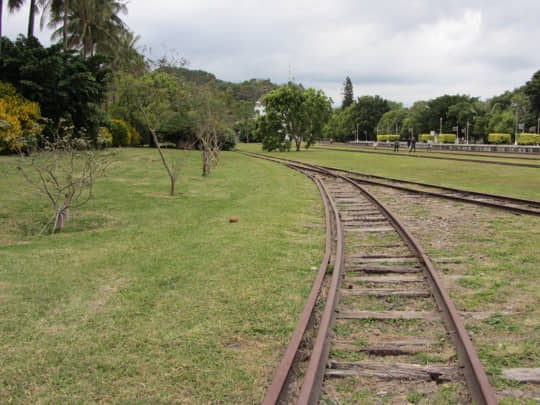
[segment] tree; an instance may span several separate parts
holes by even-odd
[[[403,109],[397,109],[391,110],[383,114],[377,125],[381,131],[387,134],[391,134],[395,133],[398,134],[401,132],[404,120],[406,119],[408,113],[408,109],[401,108]]]
[[[331,98],[327,97],[322,90],[316,90],[312,88],[309,88],[303,92],[305,96],[304,107],[306,116],[307,124],[306,134],[303,139],[305,142],[306,149],[316,141],[322,138],[324,125],[327,123],[332,113],[332,102]]]
[[[93,185],[98,178],[104,175],[106,169],[112,160],[112,155],[108,153],[95,151],[90,147],[90,143],[81,136],[73,137],[73,127],[60,127],[59,131],[53,140],[44,138],[38,143],[42,146],[35,150],[29,149],[24,153],[20,152],[20,162],[18,169],[28,183],[35,187],[42,195],[46,197],[52,206],[53,214],[43,228],[42,232],[49,227],[53,233],[60,232],[69,218],[70,210],[77,209],[86,204],[93,196]]]
[[[126,84],[120,97],[128,99],[135,102],[152,137],[159,154],[164,167],[170,179],[170,195],[173,196],[175,192],[175,185],[178,178],[183,160],[179,158],[175,159],[171,158],[168,159],[160,145],[158,134],[158,130],[164,121],[178,110],[178,100],[183,97],[179,81],[175,78],[164,73],[157,72],[153,72],[144,75],[138,78],[131,76],[126,77]]]
[[[343,109],[353,104],[354,102],[353,90],[353,86],[350,78],[347,76],[344,83],[343,92],[343,98],[342,107]]]
[[[202,154],[203,167],[202,172],[202,176],[210,176],[212,168],[219,163],[219,153],[225,145],[232,143],[232,147],[234,147],[234,131],[230,128],[229,121],[229,117],[233,115],[230,110],[231,102],[229,94],[218,91],[213,81],[198,89],[194,102],[194,106],[196,117],[196,135]]]
[[[0,80],[13,84],[19,93],[29,100],[36,102],[40,105],[42,115],[52,121],[52,126],[58,126],[63,119],[72,122],[76,129],[75,134],[81,128],[86,128],[88,137],[95,139],[100,127],[109,125],[107,117],[101,109],[101,105],[105,99],[110,73],[104,66],[107,59],[101,56],[96,56],[86,59],[72,51],[63,51],[62,46],[57,44],[45,49],[35,37],[26,38],[20,37],[13,43],[5,38],[3,53],[0,63]],[[48,132],[54,133],[54,129]]]
[[[375,139],[377,125],[384,113],[390,110],[386,100],[377,95],[375,96],[365,96],[359,97],[356,103],[351,106],[351,116],[352,122],[350,123],[351,133],[358,128],[359,134],[363,134],[368,139]]]
[[[529,98],[532,109],[536,113],[536,117],[540,117],[540,69],[532,76],[531,80],[528,81],[525,86],[525,95]]]
[[[53,32],[52,39],[63,38],[64,47],[80,50],[84,57],[90,56],[98,52],[111,56],[119,45],[121,36],[127,28],[119,16],[120,13],[127,13],[127,5],[121,1],[111,0],[51,0],[49,9],[51,17],[48,26],[52,28],[59,27]]]
[[[331,115],[331,99],[325,96],[322,91],[311,89],[305,90],[299,86],[291,83],[288,85],[274,90],[264,97],[266,112],[265,118],[260,117],[259,133],[264,137],[281,137],[280,142],[272,142],[268,144],[277,145],[286,144],[287,139],[295,142],[296,150],[300,150],[302,142],[306,142],[308,148],[316,138],[322,136],[322,130]]]
[[[44,49],[34,37],[29,38],[19,37],[14,44],[9,41],[5,41],[4,54],[0,64],[0,80],[12,83],[22,95],[32,101],[39,102],[42,114],[57,125],[62,119],[71,121],[78,128],[85,127],[89,132],[89,136],[96,136],[99,127],[106,123],[106,119],[99,106],[105,98],[108,79],[108,70],[102,68],[105,60],[101,57],[96,57],[85,60],[71,52],[64,52],[59,44]]]
[[[27,37],[32,37],[34,32],[34,25],[35,15],[38,10],[37,7],[36,0],[30,0],[29,9],[29,15],[28,24]],[[7,5],[10,12],[16,11],[20,9],[24,3],[24,0],[8,0]]]

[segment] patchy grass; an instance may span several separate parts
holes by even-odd
[[[15,172],[16,158],[0,157],[3,180],[0,185],[0,363],[2,367],[0,398],[20,404],[49,403],[252,403],[260,402],[292,332],[314,277],[313,267],[318,268],[323,253],[324,233],[321,202],[315,185],[303,176],[281,166],[231,153],[222,153],[222,163],[208,179],[200,176],[200,154],[189,153],[174,197],[167,196],[168,178],[154,149],[122,149],[107,176],[96,183],[96,198],[78,212],[74,212],[63,234],[38,236],[42,221],[49,216],[46,206]],[[238,223],[229,223],[229,216],[239,217]]]

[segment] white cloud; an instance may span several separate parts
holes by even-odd
[[[317,1],[309,0],[154,0],[150,2],[131,0],[126,22],[141,38],[141,44],[152,48],[154,58],[173,48],[189,60],[191,68],[208,70],[223,80],[242,81],[253,77],[268,78],[279,83],[287,82],[290,71],[297,80],[305,85],[321,88],[340,105],[342,83],[347,75],[351,77],[356,95],[373,94],[409,104],[416,100],[432,98],[443,94],[460,93],[487,98],[522,85],[540,68],[540,54],[535,48],[534,38],[539,38],[540,28],[536,21],[540,11],[540,3],[535,0],[516,0],[511,3],[501,0],[380,0],[376,2],[349,0]],[[15,15],[4,16],[4,31],[13,39],[16,32],[26,31],[26,10]]]

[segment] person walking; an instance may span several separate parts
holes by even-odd
[[[395,152],[399,152],[399,147],[400,145],[399,140],[395,140],[394,144],[394,148],[393,151]]]
[[[432,150],[433,141],[430,138],[428,141],[428,146],[427,144],[428,150],[428,152],[431,152]]]
[[[417,151],[416,150],[416,140],[414,136],[413,136],[411,140],[410,150],[413,152]]]

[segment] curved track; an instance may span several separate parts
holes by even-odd
[[[389,399],[401,404],[410,392],[421,393],[429,398],[436,395],[444,384],[453,384],[464,402],[472,400],[479,404],[497,404],[496,398],[456,309],[442,285],[434,265],[412,236],[395,217],[362,186],[347,178],[322,169],[294,167],[314,179],[325,202],[326,222],[333,225],[333,232],[327,231],[327,243],[336,240],[332,250],[327,244],[326,254],[297,330],[262,404],[292,403],[303,404],[315,404],[322,400],[343,403],[344,385],[353,391],[359,387],[366,387],[374,396],[378,392],[390,392]],[[318,318],[318,332],[314,341],[308,365],[301,377],[301,388],[295,392],[292,371],[298,361],[300,346],[311,343],[306,338],[306,332],[313,319]],[[324,277],[333,250],[334,259],[331,279],[328,287],[322,295]],[[324,298],[324,311],[319,317],[315,315],[316,303]],[[429,366],[418,360],[429,358]]]
[[[254,153],[247,153],[249,155],[261,157],[295,166],[301,168],[303,167],[315,170],[326,170],[339,175],[344,175],[354,181],[359,183],[393,188],[402,191],[423,195],[430,196],[489,207],[521,214],[540,216],[540,201],[530,200],[477,192],[441,186],[432,185],[425,183],[409,181],[346,170],[325,166],[315,165],[293,160],[266,156]]]

